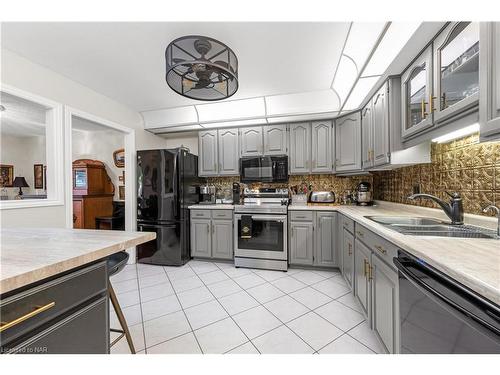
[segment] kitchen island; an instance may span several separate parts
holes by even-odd
[[[110,255],[154,239],[154,233],[86,230],[33,228],[21,228],[19,229],[2,229],[1,234],[0,277],[0,309],[2,320],[0,339],[2,353],[109,353],[109,342],[108,272],[105,259]]]

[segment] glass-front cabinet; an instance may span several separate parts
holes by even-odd
[[[434,41],[434,97],[429,98],[430,110],[434,116],[434,121],[437,123],[475,106],[479,98],[479,22],[455,22],[449,24],[437,37]]]
[[[433,125],[432,113],[429,102],[432,97],[432,46],[429,46],[402,75],[401,83],[402,87],[402,125],[403,123],[402,133],[403,137],[408,137]]]

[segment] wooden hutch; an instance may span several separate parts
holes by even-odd
[[[105,166],[101,161],[88,159],[81,159],[73,161],[73,227],[80,229],[95,229],[95,218],[98,216],[111,216],[113,212],[113,200],[115,189],[114,185],[111,180],[106,171]]]

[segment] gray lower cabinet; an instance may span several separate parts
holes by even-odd
[[[240,143],[241,155],[242,157],[253,156],[259,156],[263,154],[263,126],[255,126],[257,127],[240,128]]]
[[[289,164],[290,174],[308,174],[311,170],[311,127],[309,123],[298,123],[289,125]]]
[[[22,287],[22,290],[9,292],[0,296],[0,315],[2,319],[2,332],[0,336],[1,353],[26,354],[109,354],[109,342],[108,279],[107,266],[105,260],[87,266],[72,270],[67,273],[56,276],[31,286]]]
[[[372,327],[388,353],[399,353],[399,305],[398,274],[396,270],[388,266],[374,254],[372,254],[370,276],[371,274],[372,298]]]
[[[237,129],[218,129],[218,175],[239,175],[239,138]]]
[[[199,156],[198,160],[199,166],[199,176],[216,176],[218,173],[218,134],[217,130],[209,130],[205,131],[200,131],[198,134],[198,138],[199,142],[198,149]]]
[[[481,141],[496,140],[500,139],[500,22],[480,22],[480,39],[481,43],[480,56],[480,104],[479,102],[480,110],[479,114],[480,126]]]
[[[343,228],[342,243],[342,270],[345,280],[352,289],[354,280],[353,274],[354,270],[354,237],[347,229]]]
[[[233,220],[212,220],[212,257],[220,259],[233,259]]]
[[[290,248],[289,252],[290,256],[289,263],[296,265],[313,265],[313,222],[291,222],[290,227]]]
[[[336,249],[338,225],[337,224],[337,212],[316,212],[316,217],[315,221],[316,225],[315,235],[313,263],[319,266],[334,267],[338,266]]]
[[[354,247],[354,293],[360,303],[364,313],[368,320],[370,320],[371,310],[370,312],[371,304],[371,295],[369,271],[371,255],[371,250],[358,239],[356,237]]]
[[[331,121],[318,121],[316,122],[312,122],[311,127],[311,159],[311,173],[331,173],[333,164],[332,163],[332,125]]]
[[[233,213],[229,210],[201,210],[193,209],[191,212],[191,257],[223,259],[233,259]]]
[[[263,127],[264,151],[264,155],[283,155],[287,154],[287,126],[283,124],[277,125],[270,125]]]
[[[337,118],[335,122],[335,142],[335,172],[347,172],[360,171],[362,167],[361,158],[361,124],[360,111],[341,117]]]

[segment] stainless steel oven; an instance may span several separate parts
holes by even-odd
[[[273,156],[251,157],[245,157],[240,159],[240,181],[244,183],[259,182],[288,182],[288,156],[284,156]]]

